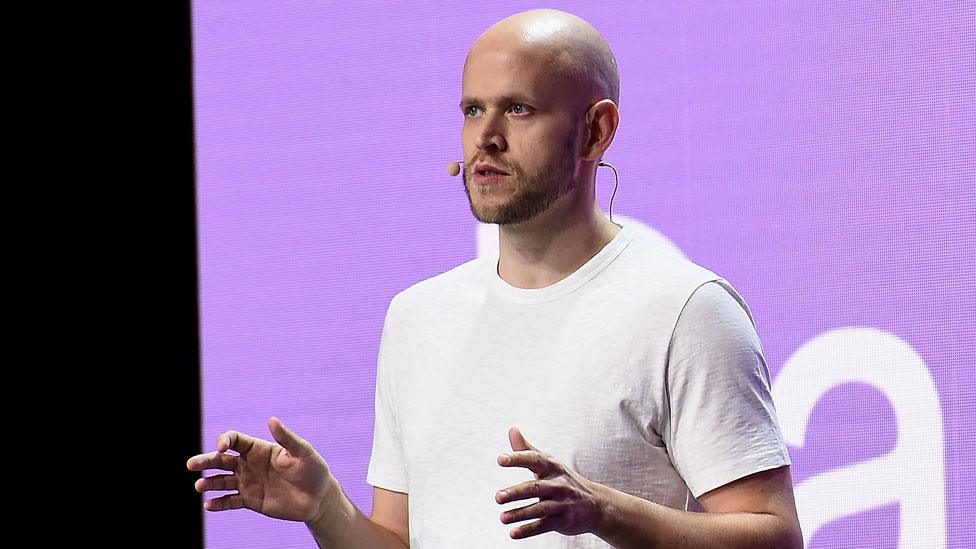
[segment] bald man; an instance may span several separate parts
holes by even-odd
[[[216,451],[189,459],[190,470],[222,469],[232,474],[197,480],[196,490],[238,490],[204,504],[212,512],[246,507],[272,517],[306,522],[320,547],[744,547],[802,547],[786,452],[769,393],[769,376],[747,306],[727,282],[700,266],[664,255],[603,215],[594,197],[595,172],[618,127],[619,82],[615,59],[599,33],[580,18],[553,10],[536,10],[511,16],[488,29],[474,44],[464,66],[462,100],[465,187],[473,214],[482,222],[499,224],[499,260],[475,260],[405,290],[391,302],[381,342],[377,373],[375,433],[367,481],[374,486],[373,514],[368,519],[347,499],[319,453],[274,417],[268,423],[276,444],[231,431],[219,436]]]

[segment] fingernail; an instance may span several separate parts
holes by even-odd
[[[499,456],[499,463],[504,465],[509,463],[511,458],[507,455],[503,454]]]
[[[503,499],[508,496],[506,491],[499,491],[497,494],[497,499]]]

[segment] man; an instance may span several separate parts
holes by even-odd
[[[473,261],[405,290],[390,305],[380,349],[373,453],[367,479],[374,487],[373,515],[368,518],[350,504],[319,453],[273,417],[268,424],[277,445],[232,431],[219,436],[216,451],[189,459],[190,470],[217,468],[233,474],[197,480],[196,490],[239,490],[205,504],[212,511],[246,507],[275,518],[305,521],[321,547],[607,547],[801,547],[802,541],[794,506],[788,456],[776,422],[762,350],[744,302],[724,280],[695,265],[663,255],[602,215],[594,198],[595,170],[617,131],[619,82],[614,57],[597,31],[576,16],[552,10],[535,10],[510,17],[489,28],[474,44],[465,63],[462,101],[465,186],[475,217],[500,226],[498,262]],[[507,431],[510,450],[499,445]]]

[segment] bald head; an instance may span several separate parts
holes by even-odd
[[[465,186],[475,216],[483,222],[517,226],[545,213],[553,219],[572,219],[590,216],[597,207],[594,188],[596,168],[613,139],[619,120],[617,105],[619,84],[615,59],[605,41],[593,27],[576,16],[554,10],[535,10],[514,15],[490,27],[473,45],[465,62],[460,107],[464,117],[462,138],[465,154]]]
[[[484,51],[515,47],[540,58],[550,67],[553,72],[574,82],[586,101],[609,99],[619,105],[619,77],[616,61],[609,47],[599,32],[583,19],[568,13],[551,9],[540,9],[519,13],[502,20],[488,28],[473,45],[468,57]]]

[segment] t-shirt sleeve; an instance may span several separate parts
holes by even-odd
[[[779,426],[770,392],[770,377],[760,342],[747,307],[735,291],[723,281],[713,281],[700,286],[691,296],[679,316],[669,349],[668,382],[669,427],[665,434],[665,442],[674,465],[695,497],[748,475],[790,464],[789,456]]]
[[[371,457],[369,462],[366,480],[372,486],[392,491],[406,493],[408,489],[407,477],[403,459],[396,409],[396,398],[394,374],[392,361],[395,357],[390,329],[390,319],[389,314],[381,338],[377,364],[375,399],[375,418]]]

